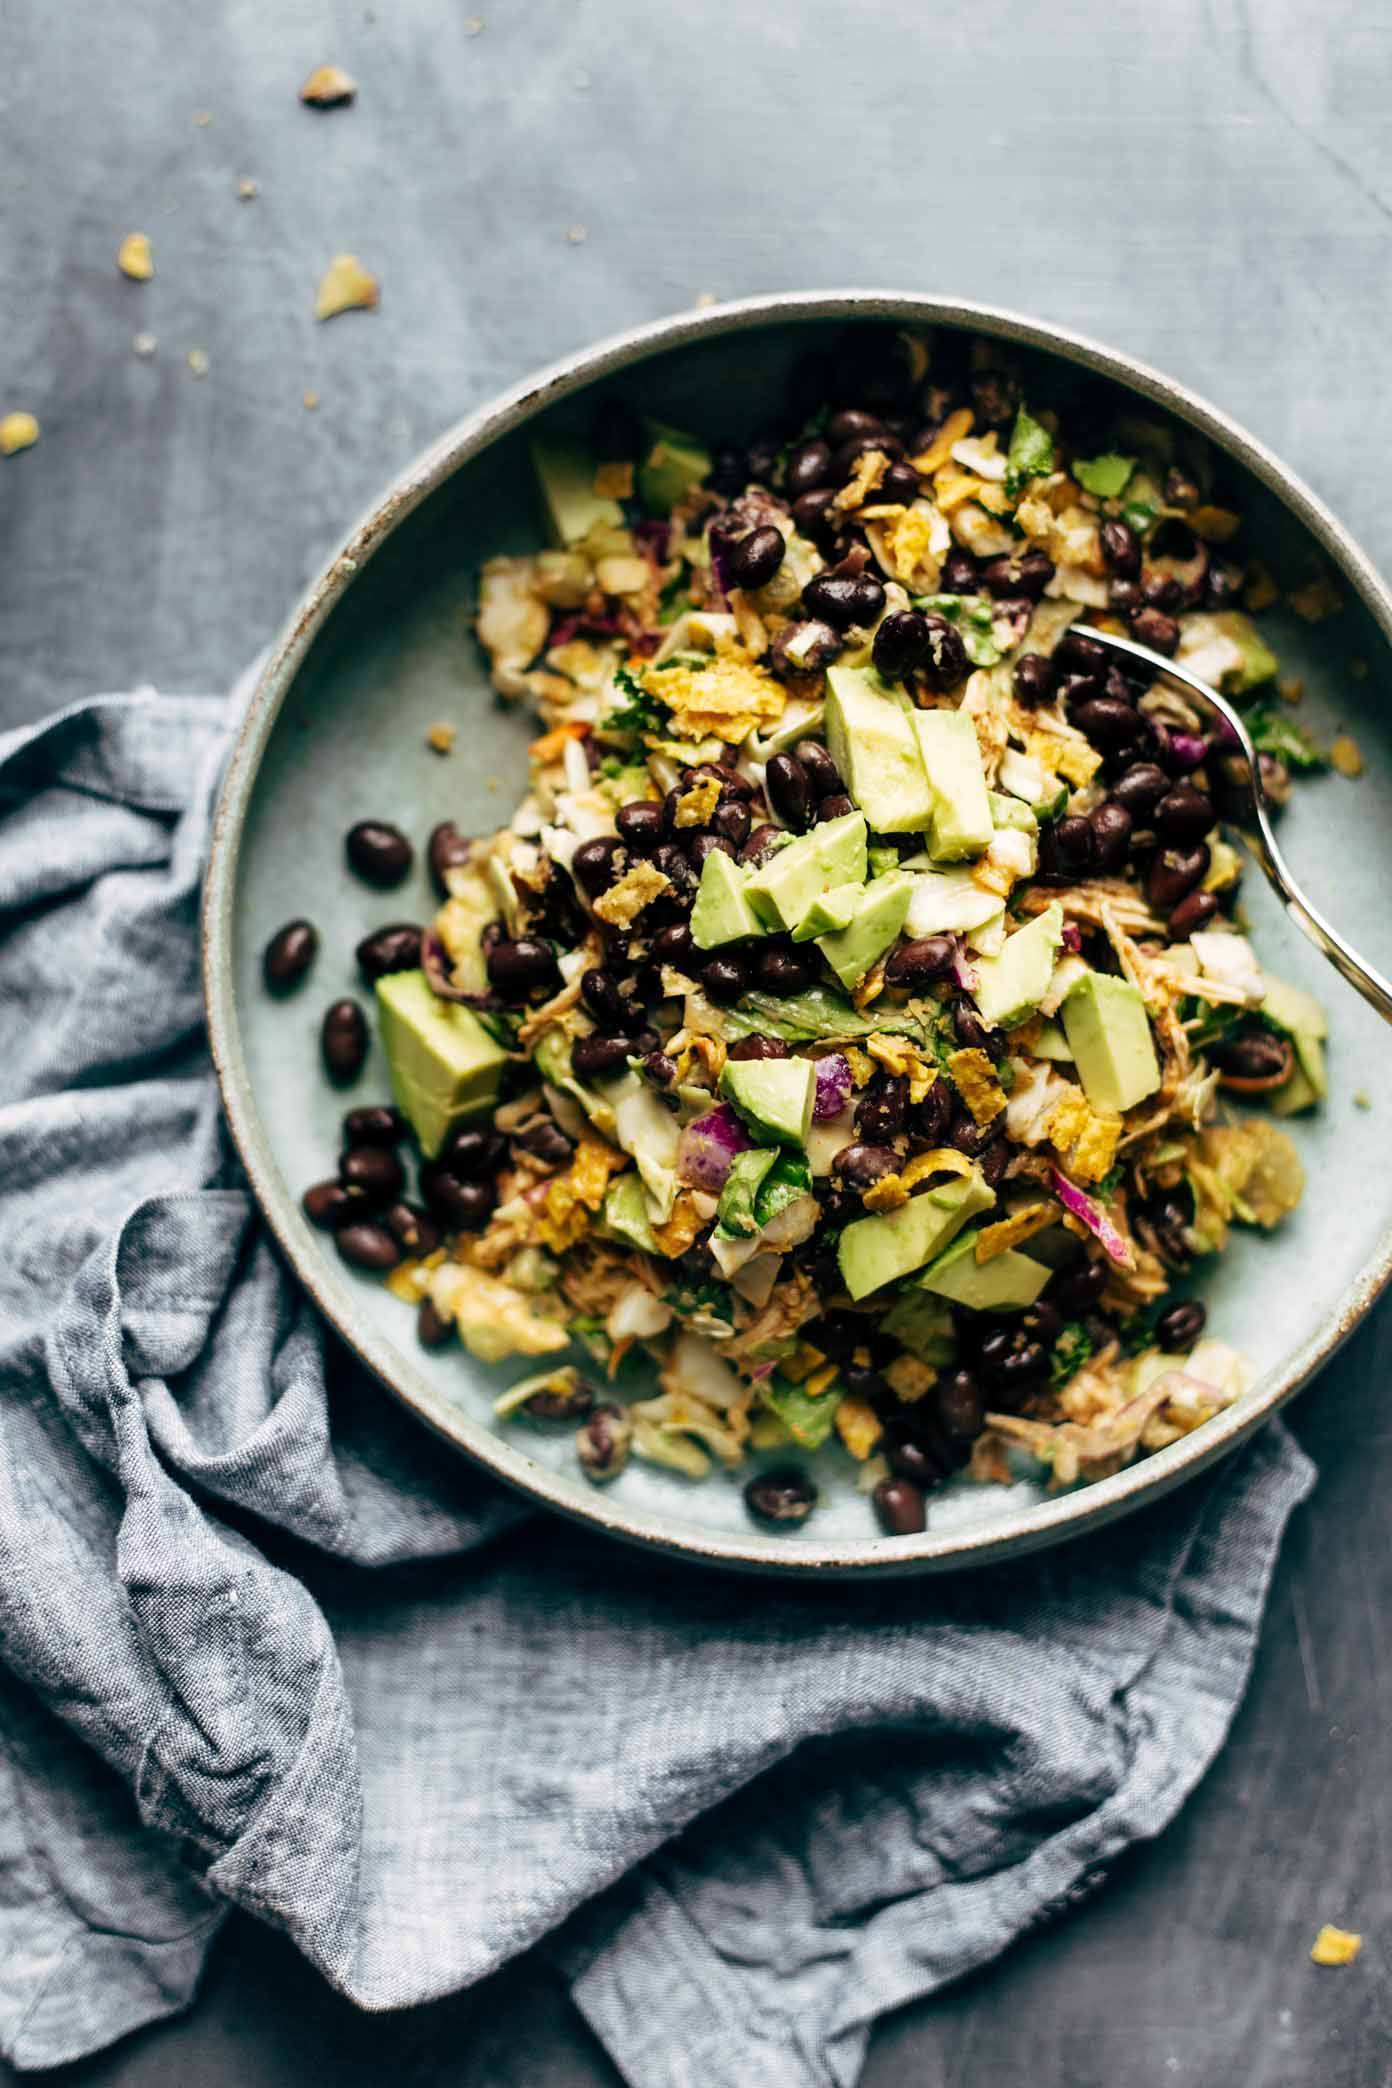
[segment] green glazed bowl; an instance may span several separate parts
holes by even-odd
[[[1282,584],[1296,584],[1317,560],[1335,573],[1346,607],[1318,626],[1272,618],[1284,670],[1304,678],[1303,719],[1319,733],[1352,732],[1367,762],[1360,782],[1330,773],[1299,787],[1281,835],[1301,882],[1377,965],[1392,965],[1386,804],[1392,801],[1392,597],[1357,546],[1308,490],[1242,429],[1164,377],[1075,335],[1001,312],[913,296],[855,292],[770,297],[683,316],[622,335],[529,380],[446,433],[367,514],[301,602],[260,677],[222,788],[205,893],[205,979],[210,1040],[231,1129],[266,1219],[323,1314],[385,1385],[443,1440],[537,1501],[617,1535],[694,1561],[781,1573],[865,1575],[949,1568],[1018,1554],[1101,1524],[1146,1502],[1233,1449],[1326,1361],[1376,1297],[1392,1266],[1392,1189],[1377,1159],[1388,1152],[1385,1028],[1299,936],[1252,867],[1244,893],[1268,965],[1320,995],[1331,1009],[1331,1100],[1294,1127],[1309,1179],[1303,1206],[1273,1239],[1240,1232],[1202,1283],[1213,1331],[1246,1351],[1258,1370],[1252,1393],[1180,1442],[1096,1484],[1052,1496],[1031,1479],[999,1488],[958,1483],[931,1498],[927,1532],[900,1540],[878,1536],[849,1458],[831,1446],[815,1462],[823,1499],[801,1531],[772,1535],[750,1525],[737,1479],[718,1472],[700,1485],[636,1461],[605,1491],[590,1487],[575,1465],[571,1432],[493,1423],[490,1401],[528,1366],[485,1368],[459,1349],[421,1350],[411,1314],[376,1281],[348,1270],[298,1208],[303,1188],[331,1172],[343,1107],[389,1096],[378,1046],[347,1095],[325,1084],[317,1052],[318,1021],[331,998],[357,991],[353,945],[387,918],[427,919],[433,903],[421,864],[404,890],[377,897],[343,871],[343,833],[364,816],[393,819],[419,840],[445,816],[472,832],[502,824],[522,791],[532,719],[498,706],[468,627],[474,576],[486,555],[535,548],[541,538],[524,446],[536,423],[584,429],[600,386],[673,424],[737,441],[773,415],[791,362],[849,323],[882,321],[970,330],[1009,342],[1035,399],[1087,377],[1203,434],[1223,455],[1255,546]],[[272,931],[299,912],[319,925],[322,949],[309,983],[286,1002],[269,999],[260,983],[259,956]],[[459,728],[448,759],[427,750],[425,731],[439,721]]]

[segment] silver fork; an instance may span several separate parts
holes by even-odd
[[[1291,918],[1338,971],[1388,1022],[1392,1023],[1392,985],[1343,938],[1308,899],[1290,871],[1275,838],[1260,773],[1260,761],[1241,714],[1227,698],[1181,664],[1134,640],[1081,623],[1072,626],[1079,636],[1093,640],[1112,651],[1145,662],[1156,671],[1183,685],[1226,722],[1249,766],[1257,832],[1249,836],[1260,867]]]

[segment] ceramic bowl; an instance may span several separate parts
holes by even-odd
[[[539,1502],[615,1535],[696,1561],[774,1572],[862,1575],[958,1567],[1045,1545],[1129,1511],[1229,1452],[1298,1389],[1347,1334],[1384,1284],[1392,1255],[1392,1189],[1376,1155],[1387,1150],[1384,1028],[1287,923],[1254,868],[1244,885],[1261,952],[1272,968],[1318,993],[1332,1009],[1331,1100],[1294,1127],[1310,1180],[1300,1212],[1273,1239],[1240,1232],[1202,1282],[1213,1330],[1248,1351],[1258,1373],[1252,1393],[1190,1436],[1102,1482],[1053,1496],[1032,1480],[990,1489],[959,1483],[932,1498],[927,1532],[905,1540],[879,1537],[848,1457],[831,1447],[816,1462],[823,1500],[801,1532],[771,1535],[749,1524],[737,1479],[718,1474],[701,1484],[637,1462],[604,1491],[579,1475],[569,1432],[492,1423],[491,1399],[527,1365],[485,1369],[456,1347],[429,1354],[416,1345],[412,1315],[374,1279],[352,1273],[301,1216],[299,1194],[331,1170],[344,1104],[387,1098],[387,1072],[377,1045],[349,1095],[330,1089],[318,1068],[317,1025],[328,1000],[356,989],[353,945],[384,919],[427,918],[432,903],[421,867],[405,890],[377,896],[343,871],[343,833],[360,817],[392,818],[421,840],[446,815],[471,832],[502,823],[521,791],[531,719],[496,703],[468,625],[474,577],[485,555],[534,548],[542,539],[523,445],[540,423],[583,430],[602,388],[665,420],[724,440],[746,437],[776,410],[790,363],[846,325],[887,320],[999,336],[1023,362],[1032,399],[1088,379],[1199,432],[1221,452],[1256,547],[1280,582],[1294,584],[1317,560],[1336,573],[1345,608],[1317,626],[1274,616],[1283,669],[1305,681],[1301,717],[1318,732],[1351,731],[1368,765],[1358,783],[1332,773],[1299,787],[1281,830],[1296,874],[1376,964],[1392,965],[1387,807],[1392,800],[1392,598],[1361,552],[1312,494],[1250,436],[1190,393],[1113,350],[1007,313],[910,296],[856,294],[775,296],[660,322],[602,344],[523,383],[445,434],[360,522],[300,603],[258,682],[222,787],[205,893],[205,970],[210,1037],[231,1129],[266,1219],[324,1315],[387,1387],[442,1439]],[[310,983],[286,1002],[268,999],[259,979],[259,953],[276,926],[300,911],[317,921],[323,946]],[[441,720],[459,728],[448,759],[427,750],[426,728]]]

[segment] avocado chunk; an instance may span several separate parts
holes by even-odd
[[[704,481],[712,466],[711,453],[693,437],[656,422],[648,424],[652,444],[637,471],[637,489],[644,505],[653,515],[666,515]]]
[[[1327,1017],[1321,1004],[1305,990],[1265,972],[1264,977],[1266,992],[1259,1012],[1273,1026],[1291,1036],[1306,1035],[1322,1042],[1328,1034]]]
[[[1073,1055],[1069,1047],[1061,1025],[1052,1019],[1046,1019],[1041,1022],[1032,1047],[1034,1057],[1060,1063],[1072,1063]]]
[[[855,912],[843,930],[817,935],[818,947],[843,988],[852,992],[882,955],[893,944],[903,927],[915,881],[897,870],[874,879],[861,889]]]
[[[912,712],[911,721],[935,803],[928,852],[934,862],[950,862],[980,854],[990,845],[995,829],[975,727],[967,712],[938,710]]]
[[[813,902],[823,893],[847,883],[864,885],[866,869],[866,821],[861,812],[853,811],[821,824],[781,849],[751,877],[746,892],[756,914],[774,928],[796,929]]]
[[[860,883],[849,882],[818,894],[791,933],[794,942],[811,940],[822,935],[836,933],[846,928],[854,917],[866,887]]]
[[[784,1060],[728,1060],[720,1079],[721,1093],[731,1102],[754,1135],[801,1147],[805,1146],[812,1119],[816,1082],[813,1060],[792,1058]]]
[[[641,1181],[636,1172],[626,1172],[612,1181],[606,1194],[603,1209],[603,1223],[610,1233],[645,1252],[656,1254],[658,1250]]]
[[[874,669],[831,666],[829,670],[824,726],[829,750],[855,803],[862,809],[871,828],[878,833],[926,832],[933,822],[934,800],[908,713]]]
[[[735,941],[763,935],[768,931],[753,909],[748,893],[752,873],[719,850],[714,850],[705,858],[690,923],[692,938],[700,950],[716,948]]]
[[[1096,1107],[1124,1112],[1159,1088],[1161,1077],[1144,1002],[1138,990],[1126,980],[1088,970],[1068,995],[1062,1010],[1063,1027],[1087,1100]]]
[[[550,527],[559,545],[568,546],[584,539],[595,526],[622,527],[625,519],[618,501],[593,492],[595,462],[587,447],[581,443],[560,438],[532,441],[530,451]]]
[[[1056,955],[1062,941],[1063,918],[1061,905],[1054,901],[1034,920],[1008,937],[998,956],[978,958],[976,965],[978,981],[975,997],[980,1014],[989,1023],[1010,1027],[1027,1019],[1047,993],[1053,974]]]
[[[379,980],[376,987],[380,1034],[396,1099],[428,1157],[435,1157],[454,1123],[492,1107],[507,1057],[470,1008],[440,999],[432,991],[422,970],[395,972]]]
[[[933,1261],[918,1280],[922,1289],[977,1311],[1022,1310],[1034,1304],[1049,1279],[1051,1270],[1017,1250],[1009,1249],[980,1264],[975,1257],[976,1232],[962,1234]]]
[[[909,1202],[888,1213],[869,1215],[850,1224],[841,1234],[838,1249],[839,1266],[849,1294],[855,1301],[921,1268],[945,1247],[971,1217],[991,1207],[996,1198],[975,1167],[969,1177],[955,1178],[911,1197]]]
[[[998,768],[1001,793],[1009,793],[1004,797],[994,793],[991,798],[993,813],[997,826],[1012,826],[1019,823],[1016,818],[1008,815],[1005,808],[1010,806],[1017,815],[1022,807],[1035,814],[1035,821],[1055,819],[1063,812],[1069,794],[1068,786],[1054,773],[1046,769],[1041,761],[1014,748],[1007,748]]]

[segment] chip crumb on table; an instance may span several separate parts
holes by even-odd
[[[196,347],[189,350],[186,357],[187,366],[195,378],[201,378],[208,374],[210,362],[207,352],[201,348]]]
[[[1363,1939],[1361,1934],[1346,1931],[1334,1925],[1324,1924],[1320,1929],[1310,1952],[1311,1961],[1322,1968],[1348,1965],[1355,1961],[1361,1951]]]
[[[380,287],[378,281],[352,253],[338,253],[320,279],[316,293],[315,318],[324,321],[349,310],[374,308],[380,303]]]
[[[438,722],[428,727],[425,737],[427,745],[438,755],[445,756],[451,753],[457,734],[457,728],[447,723]]]
[[[1364,762],[1360,746],[1349,734],[1339,734],[1331,743],[1329,751],[1330,765],[1340,774],[1351,779],[1360,778],[1364,769]]]
[[[299,90],[299,99],[304,104],[323,109],[330,109],[345,106],[355,99],[357,88],[354,79],[338,66],[324,65],[313,70]]]
[[[117,267],[130,280],[143,281],[151,279],[155,273],[149,236],[142,232],[132,232],[124,237],[117,252]]]
[[[148,332],[139,332],[133,338],[132,345],[134,353],[139,357],[147,359],[154,355],[158,345],[156,336]]]
[[[31,447],[40,439],[40,424],[34,415],[25,411],[13,411],[0,418],[0,455],[9,456]]]

